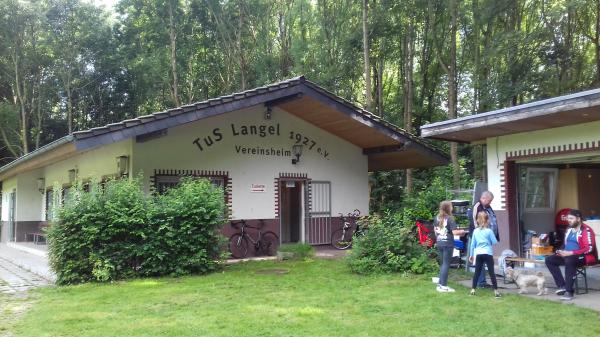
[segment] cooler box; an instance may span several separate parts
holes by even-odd
[[[599,219],[595,219],[598,217],[595,217],[589,220],[584,220],[584,223],[591,227],[595,234],[596,243],[597,247],[600,245],[600,217]]]

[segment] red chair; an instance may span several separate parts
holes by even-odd
[[[433,226],[430,222],[422,220],[417,220],[416,225],[418,233],[418,239],[420,244],[430,248],[434,245],[435,241],[435,235],[434,231]]]

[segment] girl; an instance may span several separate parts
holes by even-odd
[[[456,224],[452,215],[452,211],[453,207],[451,201],[441,201],[438,214],[434,220],[434,228],[436,236],[436,245],[438,249],[441,263],[439,278],[439,282],[436,290],[439,292],[454,292],[455,290],[447,286],[448,274],[451,260],[454,248],[454,235],[463,235],[465,231],[456,229]]]
[[[473,277],[470,295],[475,295],[475,290],[480,273],[483,273],[483,265],[485,262],[491,279],[495,297],[498,298],[502,296],[497,289],[497,282],[494,271],[494,264],[492,246],[498,242],[493,232],[489,227],[489,215],[484,211],[482,211],[477,214],[477,227],[473,232],[469,249],[469,260],[472,264],[475,256],[476,256],[475,262],[475,273]]]

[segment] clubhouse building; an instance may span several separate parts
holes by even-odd
[[[161,192],[174,185],[184,176],[205,177],[224,189],[231,220],[245,219],[251,224],[261,220],[285,242],[303,242],[316,245],[329,243],[332,230],[338,225],[337,214],[359,209],[364,215],[369,213],[369,172],[409,168],[420,168],[447,164],[448,157],[422,140],[333,94],[302,77],[297,77],[285,81],[104,126],[68,135],[15,160],[0,168],[1,214],[0,241],[7,242],[35,241],[42,228],[47,225],[55,193],[67,194],[76,181],[101,180],[142,176],[144,190]],[[229,234],[232,226],[224,226],[223,233]]]

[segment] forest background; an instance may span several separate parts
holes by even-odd
[[[108,8],[100,0],[0,0],[0,166],[67,134],[275,82],[300,75],[417,135],[422,124],[474,114],[600,86],[600,0],[405,0],[119,0]],[[470,179],[486,181],[483,146],[435,143],[451,155],[452,165],[446,168],[379,172],[371,174],[373,209],[398,208],[407,195],[430,185],[435,176],[441,177],[447,189],[469,188]]]

